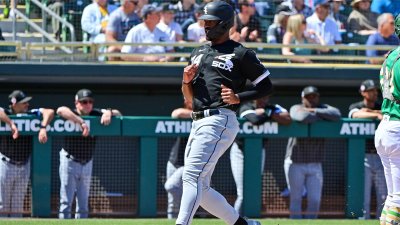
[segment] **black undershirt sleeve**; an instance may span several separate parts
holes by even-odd
[[[250,100],[254,100],[268,95],[272,93],[273,87],[269,77],[265,77],[264,79],[255,86],[243,92],[239,93],[237,93],[241,102],[249,101]]]

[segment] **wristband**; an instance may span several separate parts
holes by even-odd
[[[40,129],[46,129],[47,127],[48,126],[40,125]]]
[[[270,118],[273,112],[273,110],[271,109],[267,109],[269,108],[265,109],[265,115],[269,118]]]

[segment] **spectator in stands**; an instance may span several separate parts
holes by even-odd
[[[175,10],[174,6],[168,3],[163,3],[161,6],[161,16],[160,21],[157,25],[157,28],[164,32],[165,33],[167,33],[170,38],[171,43],[172,42],[179,42],[183,40],[183,32],[181,27],[178,23],[174,21],[174,18],[176,10]]]
[[[188,137],[177,137],[175,142],[171,149],[169,159],[167,163],[166,174],[167,179],[164,186],[166,191],[168,192],[168,202],[167,215],[168,219],[177,218],[179,210],[183,188],[182,183],[182,177],[184,165],[184,155]],[[185,101],[183,107],[181,108],[174,109],[171,115],[172,118],[187,119],[191,118],[192,109],[192,105]]]
[[[237,24],[236,31],[242,35],[240,36],[245,36],[245,41],[248,42],[261,42],[262,40],[261,34],[261,29],[259,21],[257,18],[255,13],[256,13],[254,0],[238,0],[239,9],[239,13],[236,16],[236,22]]]
[[[383,166],[374,144],[374,139],[366,139],[365,159],[364,164],[364,204],[363,208],[364,214],[363,219],[370,219],[370,205],[372,186],[374,186],[376,198],[376,216],[380,217],[387,194],[386,184]],[[382,120],[381,104],[378,100],[378,88],[373,80],[366,80],[361,83],[359,91],[364,100],[351,104],[349,108],[349,118],[358,118],[367,119]]]
[[[174,20],[181,25],[181,27],[184,33],[187,31],[188,26],[196,21],[195,19],[195,15],[194,14],[197,7],[196,1],[194,0],[179,0],[179,2],[175,5],[174,6],[177,10],[175,14]]]
[[[331,12],[330,17],[337,23],[339,30],[346,30],[348,25],[347,24],[348,15],[342,14],[342,13],[341,9],[344,2],[344,0],[331,0]]]
[[[394,33],[395,28],[394,25],[394,18],[392,14],[388,13],[384,13],[378,17],[377,21],[378,25],[378,32],[374,33],[375,34],[370,35],[366,43],[367,46],[380,45],[400,45],[400,41],[398,37]],[[366,56],[371,57],[386,56],[389,52],[385,50],[367,49],[366,52]],[[382,64],[384,60],[383,58],[381,59],[370,59],[369,62],[371,64]]]
[[[85,7],[82,14],[81,22],[82,30],[89,34],[89,41],[97,43],[101,43],[105,42],[105,34],[108,21],[109,17],[109,13],[116,7],[108,4],[107,0],[94,0],[93,3]]]
[[[295,219],[307,218],[308,219],[313,219],[317,218],[320,206],[322,190],[323,180],[322,163],[324,158],[325,138],[301,138],[291,137],[288,141],[286,155],[292,159],[292,163],[289,168],[290,200],[290,218]],[[313,86],[309,86],[304,88],[301,93],[302,103],[294,105],[290,108],[290,115],[292,120],[307,124],[313,123],[321,120],[332,121],[338,121],[341,116],[339,109],[329,105],[320,103],[320,95],[317,88]],[[305,212],[302,212],[302,195],[304,188],[306,185],[307,195],[307,208]]]
[[[287,27],[287,22],[289,18],[289,16],[294,14],[290,7],[286,5],[280,4],[276,9],[276,13],[274,17],[274,23],[272,24],[268,27],[267,36],[267,43],[282,43],[284,34],[285,34]]]
[[[82,129],[82,137],[76,136],[71,136],[65,137],[65,143],[59,154],[60,160],[59,174],[60,178],[60,198],[59,219],[70,219],[74,197],[76,194],[76,204],[75,219],[88,218],[89,209],[88,204],[92,172],[93,162],[93,154],[95,149],[96,137],[89,136],[90,128],[85,122],[82,116],[96,116],[101,117],[100,122],[107,127],[112,122],[112,116],[121,116],[119,110],[109,108],[107,109],[99,109],[93,107],[94,101],[94,97],[91,91],[87,89],[80,89],[75,96],[75,109],[71,109],[66,106],[62,106],[57,109],[57,114],[66,120],[70,120],[79,125]]]
[[[24,199],[28,189],[28,184],[30,175],[31,163],[32,145],[33,145],[31,136],[20,136],[17,140],[18,134],[18,130],[14,123],[9,119],[7,115],[26,116],[33,116],[41,119],[40,124],[37,125],[39,142],[43,144],[47,142],[47,127],[53,118],[54,116],[54,110],[43,108],[29,109],[29,101],[33,98],[18,90],[14,90],[9,96],[9,108],[7,109],[0,108],[0,120],[8,124],[11,128],[12,136],[1,136],[0,163],[0,217],[22,217],[24,203]]]
[[[138,0],[138,4],[135,10],[135,13],[141,18],[142,18],[141,11],[141,10],[145,4],[146,5],[149,4],[149,0]]]
[[[289,0],[282,3],[284,5],[286,5],[290,7],[294,14],[304,14],[302,15],[306,18],[312,15],[313,14],[313,10],[312,7],[307,6],[304,2],[306,1],[304,0]]]
[[[348,30],[352,31],[360,35],[370,35],[376,32],[378,27],[377,22],[378,14],[374,13],[370,9],[371,0],[354,0],[350,3],[353,9],[348,18]]]
[[[197,22],[190,24],[187,30],[187,41],[192,42],[199,42],[199,43],[208,41],[206,39],[206,37],[204,27],[204,20],[199,20],[198,18],[202,15],[204,14],[204,8],[205,4],[203,3],[197,7],[195,13],[195,17]]]
[[[292,122],[289,114],[287,110],[281,106],[277,104],[273,104],[269,103],[269,96],[252,101],[244,102],[239,109],[239,117],[244,119],[249,122],[254,126],[261,125],[267,122],[276,122],[282,125],[288,125]],[[239,138],[236,138],[230,149],[230,157],[232,173],[236,184],[237,197],[235,202],[234,207],[241,215],[242,213],[243,194],[244,158],[244,153],[243,155],[244,146],[243,139]],[[261,154],[262,158],[261,173],[264,171],[265,155],[268,139],[265,139]]]
[[[295,15],[291,15],[288,20],[286,33],[284,35],[282,44],[286,45],[301,44],[318,43],[322,45],[326,45],[324,39],[317,33],[312,30],[307,30],[307,22],[302,14],[297,14]],[[282,47],[282,54],[287,56],[298,55],[312,55],[312,49],[308,48],[303,48],[295,47],[297,48]],[[312,63],[312,61],[306,57],[302,58],[289,59],[291,62]],[[326,51],[328,50],[323,50]]]
[[[322,37],[327,45],[333,45],[341,43],[342,39],[340,34],[339,29],[335,21],[328,17],[330,8],[330,4],[329,0],[324,0],[316,5],[314,14],[306,19],[307,25],[307,29],[312,30],[316,33]]]
[[[137,25],[137,24],[141,23],[141,19],[139,17],[135,12],[135,10],[138,4],[138,0],[120,0],[121,6],[110,14],[109,21],[106,30],[106,42],[121,42],[125,40],[127,34],[132,27]],[[121,51],[122,46],[116,45],[112,45],[108,47],[108,52],[116,53]],[[119,57],[108,57],[108,60],[117,60]]]
[[[167,34],[156,27],[160,20],[160,13],[161,9],[153,6],[154,5],[145,5],[142,9],[141,13],[143,22],[138,25],[134,27],[129,31],[124,43],[149,43],[168,42],[172,42]],[[122,59],[126,61],[139,61],[162,62],[171,60],[171,57],[160,56],[150,55],[156,53],[160,53],[173,52],[173,47],[169,46],[138,46],[124,45],[121,50],[122,53],[144,53],[149,55],[143,56],[123,56]]]
[[[398,0],[372,0],[371,9],[371,11],[380,15],[380,14],[387,13],[391,13],[392,15],[396,15],[400,14],[400,1]]]

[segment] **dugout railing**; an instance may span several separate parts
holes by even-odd
[[[288,198],[278,196],[282,188],[283,161],[288,136],[328,138],[326,162],[324,188],[322,199],[321,217],[357,218],[363,216],[363,184],[365,139],[373,137],[378,122],[370,120],[343,119],[338,122],[319,122],[309,125],[294,122],[288,126],[279,125],[274,122],[267,122],[263,125],[253,126],[248,122],[241,121],[241,129],[239,136],[244,138],[245,165],[244,170],[244,201],[243,206],[244,214],[251,217],[270,216],[288,216]],[[92,197],[90,216],[156,217],[166,215],[166,194],[163,188],[166,161],[174,138],[178,136],[187,136],[190,131],[191,121],[172,119],[168,117],[126,117],[114,118],[110,126],[101,126],[98,118],[86,117],[85,119],[90,126],[91,134],[99,138],[96,149],[102,152],[94,158],[94,176],[98,180],[92,181],[92,185],[101,183],[102,188],[96,190],[101,198]],[[38,119],[30,117],[12,117],[20,131],[21,135],[32,135],[32,161],[31,184],[25,214],[35,217],[55,217],[58,211],[58,179],[57,156],[65,136],[81,136],[80,127],[76,124],[56,117],[48,128],[49,139],[46,144],[40,144],[37,138],[40,123]],[[229,202],[235,201],[235,189],[229,166],[217,167],[211,183],[227,197]],[[265,137],[272,141],[267,145],[272,150],[266,154],[266,170],[260,175],[261,151]],[[5,136],[9,135],[9,127],[0,123],[0,135]],[[227,165],[229,154],[227,151],[220,161],[220,165]],[[283,204],[282,208],[277,208],[276,204]],[[338,205],[334,210],[331,205]]]
[[[23,45],[18,41],[14,42],[0,42],[0,61],[59,62],[73,62],[80,63],[84,62],[99,63],[126,64],[145,63],[143,62],[134,62],[118,60],[114,61],[109,61],[106,59],[110,57],[135,56],[143,56],[148,54],[107,53],[106,50],[109,46],[121,46],[125,45],[134,46],[173,46],[176,52],[170,53],[161,53],[152,55],[167,56],[174,58],[169,62],[163,62],[160,64],[172,64],[177,63],[182,64],[186,64],[192,50],[201,44],[192,42],[182,43],[126,43],[122,42],[104,43],[80,42],[47,43],[33,42],[29,42]],[[384,56],[369,57],[364,53],[368,50],[387,51],[394,49],[396,46],[380,45],[373,46],[344,44],[327,46],[323,46],[314,44],[288,45],[260,43],[242,43],[247,47],[253,49],[257,52],[257,57],[263,62],[285,64],[290,64],[292,60],[303,58],[311,59],[313,63],[330,64],[365,64],[369,60],[383,60]],[[298,55],[286,56],[281,54],[282,47],[309,49],[314,53],[310,55]],[[320,48],[329,49],[329,52],[319,52]],[[72,49],[71,53],[60,50],[65,48]],[[292,63],[296,65],[302,63]],[[151,62],[144,62],[148,64]]]

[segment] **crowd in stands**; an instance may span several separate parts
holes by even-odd
[[[250,0],[225,0],[235,7],[236,13],[235,24],[230,33],[231,39],[242,42],[249,42],[286,44],[307,43],[324,45],[347,44],[374,45],[398,45],[400,41],[393,33],[393,19],[400,11],[400,1],[392,0],[266,0],[262,1]],[[158,0],[84,0],[74,1],[50,0],[47,4],[62,3],[62,13],[68,15],[81,13],[80,21],[72,21],[78,30],[82,30],[83,41],[99,43],[110,42],[140,43],[157,42],[206,42],[202,21],[197,19],[204,11],[204,4],[213,0],[176,0],[172,1]],[[169,48],[161,46],[149,46],[135,47],[131,45],[114,45],[100,51],[111,53],[163,53],[177,51],[182,51],[183,48]],[[283,48],[276,53],[287,55],[337,54],[337,51],[322,49],[295,49]],[[176,59],[169,57],[116,57],[110,56],[107,60],[150,61],[167,61]],[[378,56],[383,56],[388,52],[378,51],[362,51],[363,55],[371,57]],[[306,58],[291,60],[291,62],[313,62]],[[379,64],[382,60],[370,60],[366,63]],[[82,37],[77,37],[78,41]]]

